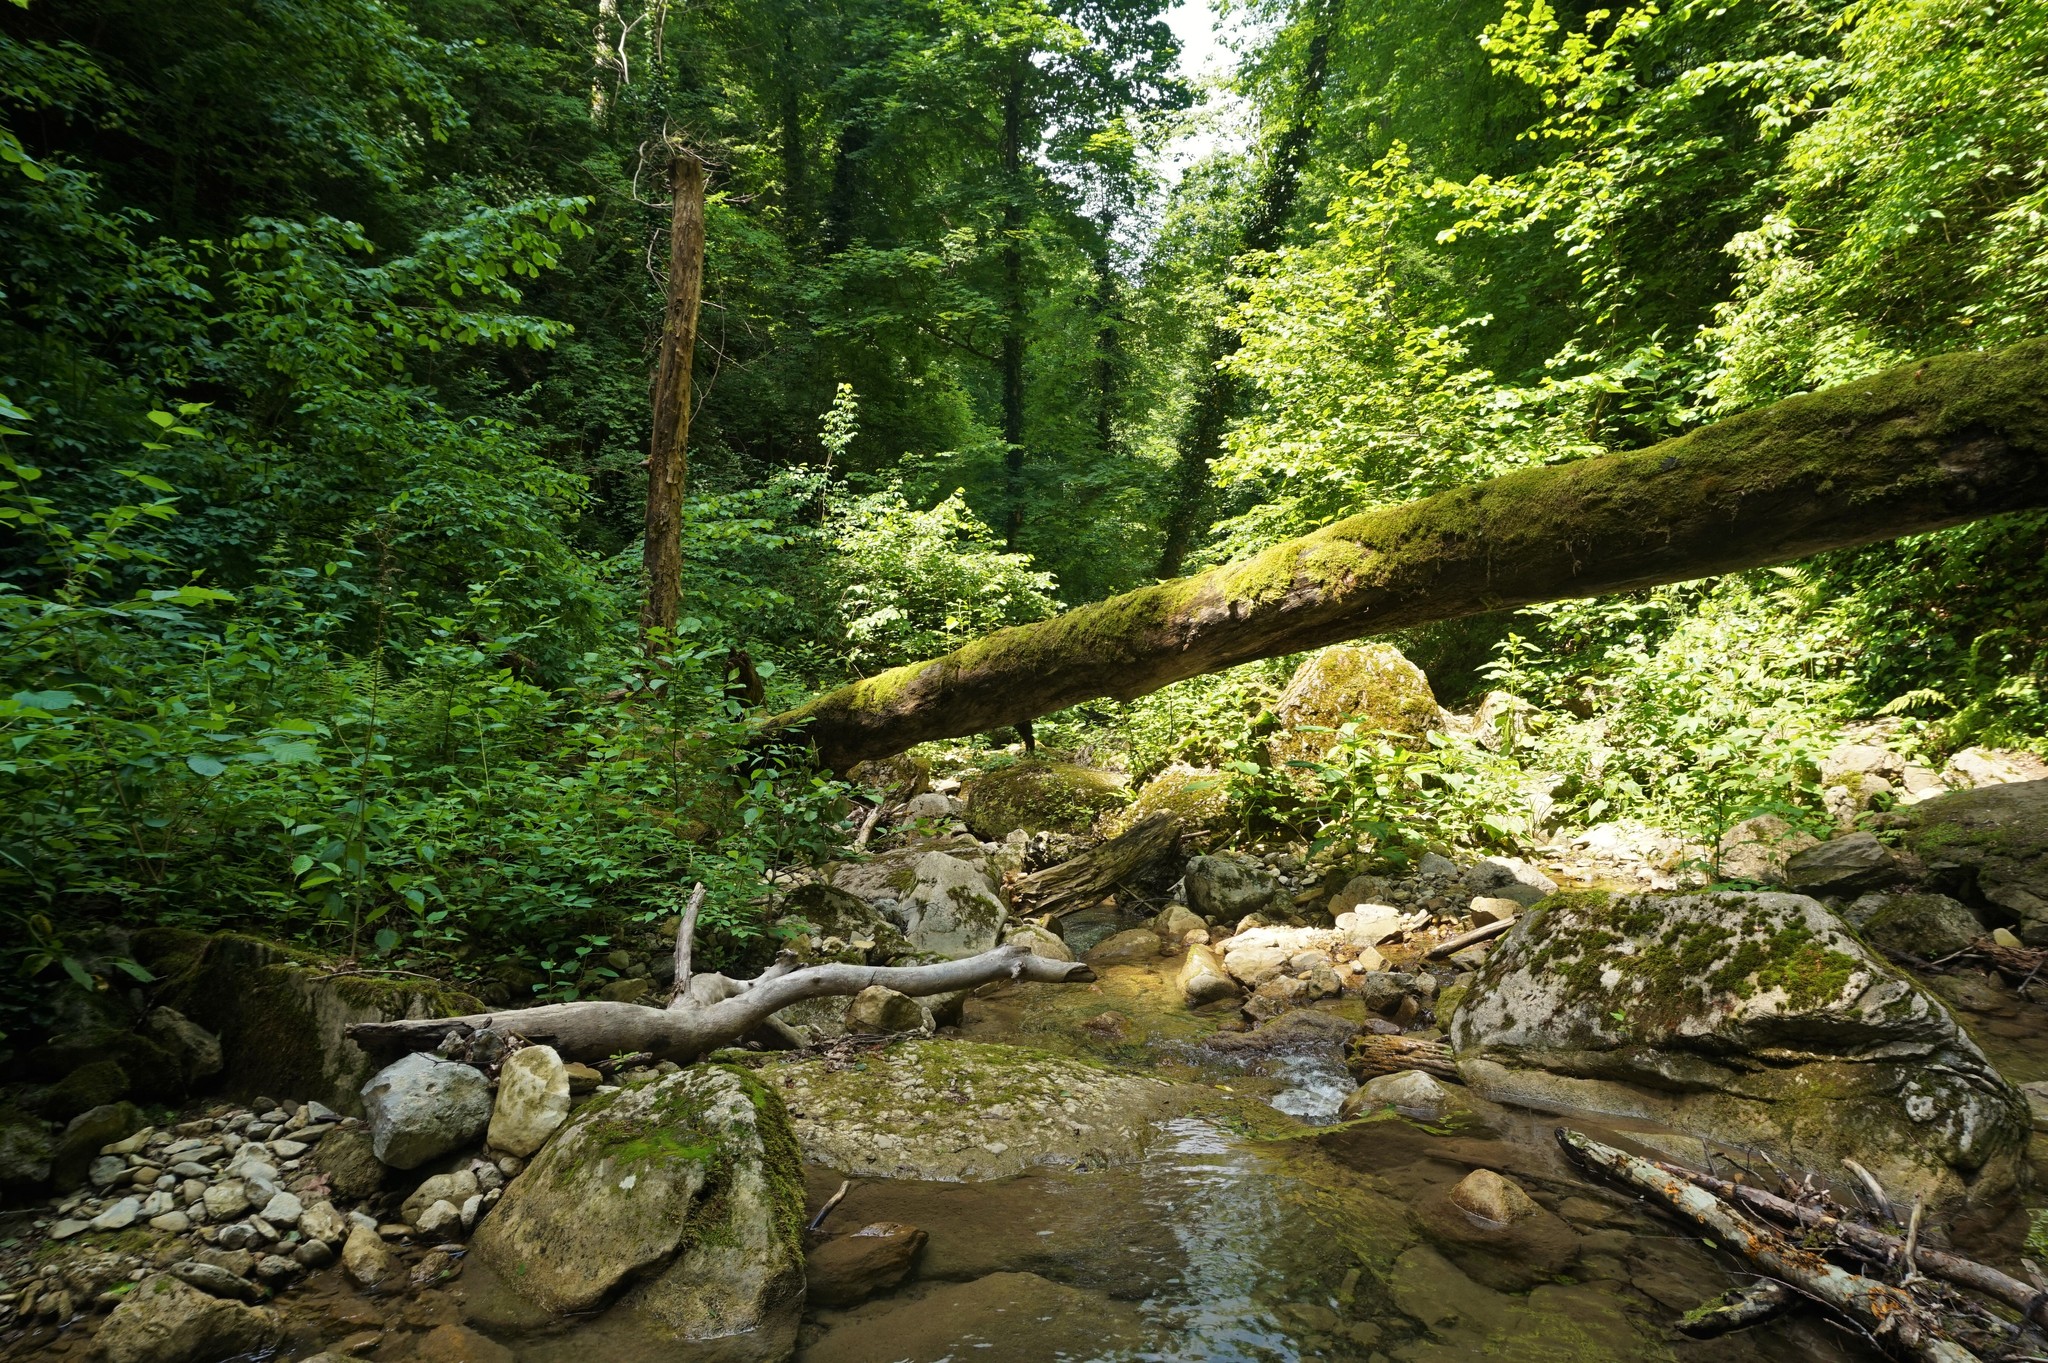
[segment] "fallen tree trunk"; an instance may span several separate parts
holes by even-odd
[[[1748,413],[1644,450],[1522,471],[1412,503],[1357,515],[1243,561],[1126,594],[1043,622],[1002,630],[935,660],[906,665],[839,689],[766,722],[763,739],[807,741],[834,770],[920,743],[1020,723],[1095,697],[1133,699],[1190,676],[1375,633],[1550,600],[1598,595],[1734,571],[2048,504],[2048,339],[1996,351],[1945,355]]]
[[[1410,1070],[1419,1070],[1438,1078],[1462,1083],[1449,1045],[1433,1039],[1362,1032],[1348,1043],[1345,1059],[1347,1070],[1361,1083],[1378,1076]]]
[[[668,1008],[598,1001],[575,1002],[441,1019],[408,1019],[350,1025],[346,1032],[357,1044],[373,1054],[434,1049],[450,1030],[492,1027],[552,1046],[567,1060],[593,1061],[624,1052],[647,1052],[656,1058],[688,1063],[740,1039],[787,1006],[810,998],[854,994],[876,984],[913,996],[947,993],[1002,979],[1081,984],[1096,978],[1086,965],[1038,957],[1019,943],[953,961],[910,967],[882,967],[833,964],[802,968],[774,967],[753,981],[723,981],[717,989],[706,989],[711,978],[700,974]]]
[[[1022,914],[1060,916],[1094,905],[1116,889],[1118,885],[1179,844],[1180,819],[1169,812],[1150,815],[1123,834],[1069,860],[1016,880],[1008,892],[1013,909]]]
[[[1978,1355],[1948,1339],[1920,1302],[1905,1290],[1853,1274],[1764,1226],[1759,1226],[1696,1185],[1648,1161],[1594,1141],[1580,1133],[1559,1128],[1556,1138],[1569,1156],[1585,1167],[1645,1193],[1709,1231],[1717,1240],[1808,1297],[1832,1307],[1891,1350],[1926,1363],[1980,1363]]]

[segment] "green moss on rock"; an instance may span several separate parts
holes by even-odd
[[[980,775],[965,789],[966,823],[981,838],[998,839],[1015,830],[1079,833],[1088,831],[1103,812],[1122,807],[1131,798],[1120,782],[1109,773],[1071,763],[1044,761],[1028,761]]]

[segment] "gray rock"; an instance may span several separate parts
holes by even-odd
[[[1508,856],[1492,856],[1481,859],[1465,872],[1463,879],[1468,888],[1476,893],[1492,897],[1510,899],[1523,906],[1531,905],[1556,892],[1559,888],[1556,882],[1540,869],[1521,859]]]
[[[1444,1084],[1422,1071],[1408,1070],[1377,1076],[1357,1089],[1340,1104],[1339,1117],[1346,1120],[1391,1107],[1402,1115],[1437,1121],[1456,1111],[1469,1110],[1470,1104]]]
[[[852,999],[846,1015],[846,1029],[851,1032],[865,1034],[882,1034],[916,1032],[930,1032],[933,1028],[932,1015],[918,1000],[877,984],[864,989]]]
[[[1194,1007],[1238,996],[1240,987],[1225,969],[1214,951],[1205,945],[1192,945],[1187,948],[1186,955],[1177,977],[1177,982],[1188,1005]]]
[[[1004,943],[1021,942],[1036,956],[1057,961],[1070,962],[1075,959],[1071,950],[1062,938],[1048,929],[1029,922],[1012,922],[1005,927],[1002,939]]]
[[[134,1197],[127,1197],[119,1200],[95,1217],[91,1223],[92,1229],[99,1231],[112,1231],[124,1229],[134,1224],[141,1214],[141,1199]]]
[[[168,1271],[176,1279],[212,1296],[231,1300],[254,1301],[260,1299],[261,1293],[253,1284],[222,1266],[194,1259],[182,1261],[171,1266]]]
[[[1192,932],[1206,930],[1209,925],[1203,918],[1182,904],[1170,904],[1155,917],[1151,925],[1153,931],[1170,943],[1178,943]]]
[[[500,1070],[499,1087],[488,1130],[488,1142],[493,1148],[526,1157],[541,1148],[561,1125],[569,1113],[571,1093],[567,1068],[553,1047],[532,1044],[511,1056]]]
[[[1905,845],[1927,864],[1933,879],[1943,886],[1970,884],[1975,895],[2018,920],[2017,934],[2027,946],[2048,946],[2048,779],[1985,786],[1938,796],[1880,817],[1884,826],[1901,830]]]
[[[1818,902],[1798,894],[1758,893],[1677,896],[1582,894],[1558,897],[1525,915],[1500,945],[1452,1019],[1450,1035],[1462,1077],[1481,1096],[1547,1111],[1587,1111],[1638,1118],[1740,1147],[1763,1147],[1784,1164],[1835,1171],[1844,1156],[1865,1164],[1895,1197],[1990,1205],[2010,1193],[2021,1165],[2028,1126],[2026,1106],[1941,1004],[1879,960]]]
[[[411,1169],[471,1143],[483,1135],[492,1117],[493,1105],[488,1081],[475,1068],[416,1052],[390,1064],[365,1084],[362,1093],[374,1153],[381,1162],[397,1169]]]
[[[297,1227],[304,1210],[300,1197],[290,1192],[279,1190],[268,1199],[259,1213],[264,1220],[274,1226],[285,1228]]]
[[[99,1330],[95,1342],[106,1363],[200,1363],[266,1349],[278,1338],[278,1323],[270,1311],[206,1294],[169,1275],[147,1277],[123,1298]]]
[[[1784,884],[1786,862],[1789,857],[1820,845],[1818,838],[1796,829],[1778,815],[1762,814],[1742,821],[1729,828],[1718,841],[1718,877],[1723,880],[1752,882],[1771,885]]]
[[[1865,894],[1847,908],[1842,916],[1858,928],[1864,939],[1883,950],[1931,960],[1963,950],[1987,933],[1985,927],[1965,905],[1944,895],[1928,893]]]
[[[1159,936],[1149,928],[1135,928],[1116,933],[1105,939],[1089,951],[1085,959],[1090,966],[1100,968],[1119,966],[1156,964],[1161,954],[1161,944]]]
[[[1186,871],[1186,890],[1191,906],[1210,921],[1233,922],[1272,903],[1280,889],[1277,878],[1265,868],[1244,858],[1233,856],[1198,856],[1189,862]]]
[[[950,796],[939,792],[926,792],[911,799],[903,807],[901,816],[905,821],[918,819],[939,820],[953,818],[964,812],[964,805]]]
[[[396,1282],[401,1272],[393,1257],[374,1227],[357,1224],[352,1227],[341,1254],[344,1271],[358,1286],[369,1289]]]
[[[429,1242],[455,1234],[461,1229],[461,1211],[456,1204],[445,1200],[435,1202],[419,1213],[416,1228]]]
[[[914,885],[905,902],[906,934],[915,950],[956,959],[988,950],[997,944],[1008,912],[984,873],[975,865],[942,852],[932,852],[917,861]]]
[[[1972,747],[1959,751],[1950,758],[1942,772],[1950,785],[1965,789],[2040,781],[2048,778],[2048,763],[2033,753],[2018,750]]]
[[[231,1180],[216,1183],[207,1188],[202,1200],[209,1218],[215,1222],[229,1221],[250,1211],[251,1203],[246,1185],[239,1180]]]
[[[480,1191],[479,1179],[473,1170],[463,1169],[448,1174],[432,1176],[424,1180],[401,1204],[401,1216],[404,1222],[420,1228],[422,1215],[436,1202],[448,1202],[457,1206]]]
[[[185,1085],[189,1087],[221,1073],[224,1067],[222,1046],[218,1037],[172,1008],[156,1007],[145,1016],[141,1031],[177,1058]]]
[[[1859,831],[1791,855],[1785,862],[1785,882],[1794,890],[1818,894],[1847,894],[1880,888],[1902,879],[1904,872],[1896,856],[1871,833]]]
[[[591,1099],[509,1188],[474,1240],[474,1253],[524,1296],[553,1313],[592,1310],[624,1289],[621,1307],[653,1330],[677,1340],[707,1340],[749,1331],[790,1351],[802,1302],[802,1179],[786,1113],[771,1089],[727,1070],[701,1066]]]

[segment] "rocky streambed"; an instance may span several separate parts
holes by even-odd
[[[1893,1197],[1927,1208],[1925,1236],[2018,1270],[2038,1147],[2024,1084],[2048,1076],[2038,1007],[2011,987],[2036,940],[2048,783],[1914,808],[1881,842],[1862,833],[1808,846],[1760,824],[1743,832],[1770,892],[1642,894],[1675,871],[1613,841],[1607,888],[1571,884],[1575,863],[1428,858],[1408,876],[1323,878],[1294,853],[1196,855],[1151,884],[1048,926],[1011,917],[1002,884],[1028,871],[1036,839],[977,839],[942,792],[883,853],[787,896],[783,926],[799,958],[873,963],[1015,943],[1092,964],[1089,984],[1002,984],[919,1002],[877,990],[792,1010],[778,1024],[799,1050],[730,1049],[689,1068],[629,1056],[585,1066],[491,1029],[378,1068],[344,1052],[302,1074],[366,1076],[348,1113],[334,1090],[183,1109],[152,1124],[130,1103],[100,1104],[72,1119],[41,1175],[82,1185],[8,1215],[0,1255],[6,1355],[134,1363],[561,1360],[1322,1359],[1730,1360],[1875,1358],[1864,1340],[1812,1313],[1707,1341],[1676,1333],[1677,1317],[1754,1274],[1751,1265],[1570,1165],[1553,1139],[1561,1120],[1605,1140],[1715,1168],[1803,1168],[1840,1181],[1853,1158]]]

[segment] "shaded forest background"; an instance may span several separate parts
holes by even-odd
[[[707,953],[758,943],[762,878],[844,846],[845,785],[802,765],[741,761],[748,713],[726,693],[729,648],[760,663],[772,705],[1384,504],[1518,467],[1645,445],[1718,417],[1924,355],[2037,335],[2048,315],[2048,8],[2029,0],[1553,6],[1537,1],[1260,0],[1228,11],[1244,48],[1225,98],[1198,110],[1158,0],[510,0],[190,0],[176,5],[6,0],[0,20],[0,953],[20,976],[86,982],[121,963],[96,934],[109,921],[249,925],[403,966],[465,971],[503,951],[539,962],[544,995],[573,998],[610,933],[672,914],[691,881],[710,884]],[[1565,822],[1636,816],[1707,836],[1758,809],[1821,819],[1813,758],[1850,718],[1885,718],[1933,755],[1973,742],[2039,747],[2048,731],[2048,521],[2022,516],[1735,578],[1471,621],[1401,641],[1449,705],[1504,688],[1536,707],[1518,753],[1441,743],[1420,754],[1353,735],[1319,807],[1277,812],[1250,736],[1290,666],[1285,659],[1041,722],[1039,742],[1145,775],[1182,760],[1231,773],[1241,811],[1377,856],[1428,843],[1528,844],[1532,772]],[[651,663],[635,635],[650,363],[663,307],[665,140],[713,163],[680,629]],[[1175,178],[1160,156],[1193,118],[1223,121],[1218,150]]]

